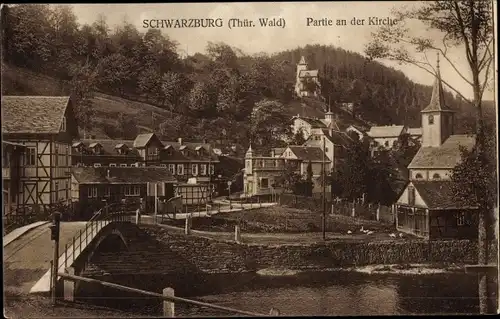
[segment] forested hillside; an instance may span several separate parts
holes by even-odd
[[[79,125],[87,131],[92,131],[103,123],[115,123],[114,132],[103,133],[114,138],[127,133],[126,127],[152,129],[170,140],[178,136],[247,145],[249,141],[270,147],[279,144],[278,137],[289,133],[289,116],[300,112],[304,115],[321,116],[320,106],[296,100],[293,95],[296,67],[301,55],[305,56],[311,68],[320,68],[322,96],[333,104],[343,102],[356,102],[356,114],[367,121],[379,124],[407,124],[413,127],[420,126],[419,111],[430,101],[431,88],[413,83],[401,72],[367,60],[361,55],[330,46],[309,46],[272,55],[263,54],[250,56],[224,43],[208,43],[205,54],[198,53],[182,59],[177,53],[177,44],[157,29],[150,29],[142,34],[127,20],[112,30],[103,17],[97,17],[93,25],[79,25],[70,6],[37,4],[4,6],[2,13],[3,63],[57,79],[50,93],[38,93],[39,89],[27,89],[22,79],[12,80],[13,76],[4,78],[3,94],[71,94],[75,102]],[[132,113],[117,108],[112,122],[102,120],[102,110],[113,104],[110,98],[96,98],[95,91],[115,96],[121,100],[126,99],[144,103],[145,112]],[[447,103],[458,109],[465,109],[464,103],[447,94]],[[467,119],[462,117],[457,127],[467,127],[459,124]],[[152,121],[140,120],[151,115]],[[154,105],[159,108],[155,119]]]

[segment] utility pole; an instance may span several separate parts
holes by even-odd
[[[60,217],[61,217],[59,212],[54,212],[53,217],[53,221],[50,227],[51,233],[51,239],[54,243],[53,250],[52,273],[51,280],[51,297],[52,305],[55,306],[56,304],[56,290],[58,273],[59,245],[60,221]]]
[[[211,203],[212,201],[212,195],[211,182],[212,176],[211,165],[211,158],[212,154],[211,145],[210,143],[208,147],[209,151],[209,162],[208,169],[209,177],[208,192],[209,196],[208,199],[208,203]]]
[[[322,234],[323,240],[326,240],[326,213],[325,192],[326,176],[325,171],[325,146],[326,140],[325,142],[325,138],[323,135],[323,152],[322,157],[323,155],[322,162],[322,207],[323,211],[322,226]]]

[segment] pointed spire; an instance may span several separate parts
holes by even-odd
[[[299,62],[299,64],[307,64],[305,61],[305,60],[304,56],[301,56],[301,58]]]
[[[429,105],[423,110],[420,112],[448,111],[453,111],[445,104],[444,92],[442,84],[440,72],[439,57],[439,53],[437,53],[437,65],[435,79],[431,99]]]

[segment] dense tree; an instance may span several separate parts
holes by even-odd
[[[300,129],[296,131],[293,135],[293,137],[290,143],[293,145],[302,145],[304,144],[306,140],[304,137],[303,129],[301,127]]]
[[[267,150],[273,147],[280,145],[283,137],[290,137],[291,133],[291,128],[289,124],[289,120],[286,114],[283,104],[278,101],[265,99],[255,104],[251,118],[251,132],[253,137],[252,140],[261,147]]]
[[[82,128],[85,136],[85,132],[90,130],[92,126],[95,113],[92,103],[92,100],[96,86],[98,74],[97,70],[88,63],[84,65],[75,65],[70,68],[70,76],[72,76],[70,83],[70,92],[73,103],[76,118],[80,128]]]

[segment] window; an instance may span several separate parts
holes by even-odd
[[[128,186],[124,186],[124,195],[127,196],[139,196],[140,194],[140,187],[136,185],[126,185]]]
[[[61,131],[64,131],[62,132],[66,131],[66,123],[67,119],[65,115],[63,118],[63,119],[61,127]]]
[[[214,165],[212,164],[210,164],[209,169],[209,175],[213,175],[214,173]]]
[[[193,176],[199,175],[198,174],[198,165],[196,164],[192,164],[192,166],[191,171]]]
[[[461,212],[462,213],[458,213],[456,217],[457,219],[457,226],[461,226],[465,225],[465,213]]]
[[[170,164],[169,163],[168,168],[170,172],[170,173],[174,175],[175,173],[175,164]]]
[[[165,164],[160,164],[160,167],[165,168],[168,166]]]
[[[438,180],[441,178],[439,174],[437,173],[436,172],[433,176],[433,179]]]
[[[59,163],[59,149],[58,145],[55,145],[54,154],[55,158],[54,159],[54,166],[56,167],[60,165],[58,165]]]
[[[408,189],[408,201],[409,205],[415,205],[415,190],[413,186],[409,186]]]
[[[110,187],[105,187],[104,196],[106,197],[110,197]]]
[[[384,145],[387,147],[389,146],[389,141],[385,141]]]
[[[200,164],[200,175],[206,175],[207,173],[206,168],[206,164]]]
[[[101,164],[99,163],[94,163],[94,167],[97,168],[97,167],[101,167]]]
[[[36,164],[36,148],[34,147],[28,147],[26,150],[26,166],[35,166]]]
[[[434,119],[433,115],[429,115],[428,118],[428,124],[432,125],[434,123]]]
[[[109,167],[116,167],[116,164],[115,163],[111,163],[110,162]]]
[[[59,183],[57,182],[55,182],[55,195],[54,197],[55,201],[58,201],[59,187]]]
[[[88,198],[97,198],[97,187],[93,186],[88,188]]]
[[[262,178],[261,181],[261,188],[268,188],[269,186],[269,180],[266,178]]]
[[[149,154],[152,155],[158,155],[158,150],[155,146],[154,148],[149,149]]]
[[[127,167],[127,164],[122,164],[124,163],[120,164],[120,167]]]
[[[325,152],[328,152],[329,151],[328,147],[325,147]]]
[[[177,167],[177,175],[184,175],[184,165],[182,164],[178,164]]]
[[[415,176],[415,179],[421,179],[424,177],[419,173],[418,172]]]

